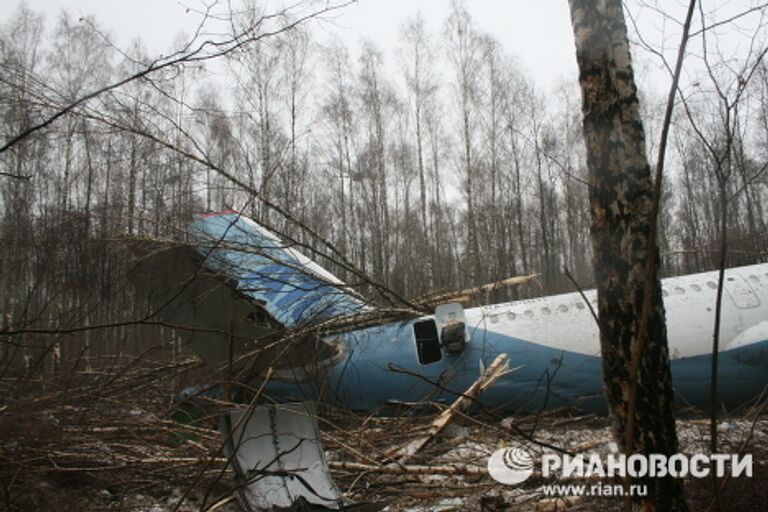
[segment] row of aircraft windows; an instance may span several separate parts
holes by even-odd
[[[506,312],[506,318],[511,321],[515,320],[518,316],[522,316],[526,318],[533,318],[535,314],[533,310],[527,309],[520,315],[519,313],[511,312]],[[553,312],[551,308],[547,307],[542,307],[540,311],[543,316],[550,316]],[[569,311],[568,305],[562,304],[557,306],[556,310],[562,313],[565,313]],[[579,301],[573,303],[573,307],[578,310],[584,310],[586,307],[584,303]],[[498,323],[501,315],[495,314],[489,316],[492,324]],[[596,299],[593,299],[591,303],[596,304]]]
[[[582,301],[577,301],[573,303],[573,307],[578,310],[584,310],[586,306]],[[507,320],[514,321],[520,314],[513,312],[507,312],[506,315]],[[533,318],[535,314],[533,310],[527,309],[521,315],[526,318]],[[540,311],[543,316],[548,316],[552,314],[552,309],[548,307],[543,307]],[[564,304],[557,306],[556,310],[562,313],[569,312],[569,307]],[[676,286],[673,290],[674,293],[680,295],[686,292],[685,288],[681,286]],[[754,275],[749,275],[749,280],[754,283],[761,283],[760,276]],[[489,316],[492,324],[498,323],[501,315],[495,314]],[[690,289],[695,292],[701,292],[702,286],[695,284],[690,284]],[[712,289],[716,289],[718,284],[714,281],[707,281],[706,286]],[[671,293],[666,289],[662,289],[662,295],[666,297]],[[727,281],[733,281],[734,277],[728,277]],[[596,299],[592,299],[592,304],[596,305]],[[768,281],[768,272],[764,276]]]

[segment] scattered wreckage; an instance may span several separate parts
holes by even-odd
[[[136,244],[141,256],[132,276],[139,290],[147,296],[154,315],[173,328],[208,364],[221,370],[231,399],[252,407],[222,414],[220,424],[225,453],[239,478],[239,499],[246,510],[296,507],[334,509],[350,507],[332,481],[319,438],[314,401],[380,414],[394,414],[426,401],[450,405],[424,436],[388,454],[388,460],[403,463],[441,430],[457,410],[468,405],[468,397],[483,396],[471,405],[501,411],[575,406],[589,412],[604,411],[598,330],[587,302],[596,303],[596,291],[564,294],[466,309],[446,294],[429,315],[409,307],[384,309],[374,307],[337,278],[295,249],[296,241],[283,240],[252,220],[232,211],[202,216],[191,225],[192,244],[184,245],[147,241]],[[719,397],[728,408],[742,405],[757,396],[768,383],[768,263],[731,269],[726,272],[721,334]],[[718,273],[708,272],[663,280],[673,381],[678,400],[702,407],[708,403],[709,350]]]

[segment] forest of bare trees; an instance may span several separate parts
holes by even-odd
[[[374,300],[377,283],[408,299],[478,286],[516,275],[541,274],[535,284],[491,291],[482,301],[517,299],[594,286],[588,175],[578,77],[565,77],[557,84],[538,84],[516,58],[519,49],[505,47],[473,20],[464,3],[455,0],[439,31],[430,31],[421,13],[403,17],[399,45],[384,49],[367,40],[354,50],[315,24],[302,23],[345,5],[341,2],[268,15],[250,2],[231,12],[200,12],[201,27],[224,20],[231,33],[212,45],[195,35],[178,35],[174,50],[162,58],[151,55],[139,38],[126,49],[111,43],[110,28],[91,16],[78,19],[70,13],[41,13],[21,3],[11,18],[0,21],[0,376],[9,395],[18,396],[37,383],[29,375],[95,371],[125,356],[181,361],[180,340],[171,328],[155,320],[127,278],[136,256],[127,247],[138,238],[187,241],[187,227],[197,214],[234,209],[295,240],[308,255]],[[675,94],[660,201],[658,237],[661,275],[667,276],[766,261],[768,239],[768,64],[763,27],[768,8],[756,4],[730,19],[700,7],[691,35],[692,66]],[[654,167],[667,90],[641,89],[639,94],[650,167]],[[637,28],[635,15],[663,15],[659,7],[637,2],[637,12],[629,11],[631,48],[670,75],[673,67],[664,50]],[[749,18],[750,28],[738,27],[741,40],[734,54],[720,46],[725,28]]]
[[[301,24],[212,60],[183,60],[101,95],[2,152],[2,285],[0,294],[5,326],[48,329],[136,320],[130,289],[121,284],[127,259],[118,248],[121,235],[180,239],[193,214],[233,208],[312,245],[318,242],[253,195],[254,191],[331,242],[359,268],[407,297],[477,285],[518,274],[541,273],[540,287],[521,292],[533,295],[573,289],[562,271],[567,268],[581,285],[591,285],[588,203],[577,84],[572,78],[556,86],[535,83],[506,48],[476,25],[463,5],[457,2],[439,33],[429,33],[420,14],[404,19],[399,47],[383,49],[365,41],[356,56],[338,40],[323,38]],[[720,232],[718,214],[727,201],[728,265],[758,262],[766,251],[765,178],[763,172],[768,136],[768,67],[759,61],[747,83],[738,66],[755,65],[756,54],[720,61],[710,54],[711,72],[683,93],[691,96],[675,118],[660,222],[664,275],[715,268]],[[139,39],[124,52],[111,45],[97,19],[38,13],[23,5],[2,25],[0,102],[6,142],[62,106],[153,65]],[[644,108],[651,138],[660,122],[655,91],[648,91]],[[232,27],[254,25],[258,10],[232,18]],[[737,105],[717,93],[736,85]],[[97,350],[114,352],[114,336]],[[82,333],[79,345],[91,345],[90,333]]]

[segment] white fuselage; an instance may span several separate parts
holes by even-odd
[[[473,308],[466,311],[468,328],[477,327],[561,350],[599,357],[600,351],[598,329],[591,312],[580,293],[570,293]],[[714,324],[718,271],[702,273],[663,279],[662,284],[666,313],[670,359],[676,359],[705,355],[711,351]],[[768,339],[768,264],[759,264],[726,270],[722,304],[722,318],[720,330],[720,351],[725,351]],[[583,292],[597,313],[597,299],[595,290]]]

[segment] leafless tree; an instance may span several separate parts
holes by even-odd
[[[614,424],[616,439],[624,453],[660,453],[670,456],[677,452],[678,444],[672,408],[673,396],[667,342],[665,314],[658,271],[658,248],[656,244],[656,212],[658,197],[652,185],[650,168],[645,151],[645,138],[631,62],[626,26],[620,0],[596,4],[579,0],[571,0],[570,5],[583,100],[584,130],[589,173],[595,277],[597,286],[600,335],[605,394]],[[687,510],[682,483],[676,478],[668,477],[641,480],[648,488],[648,496],[631,498],[638,510]]]

